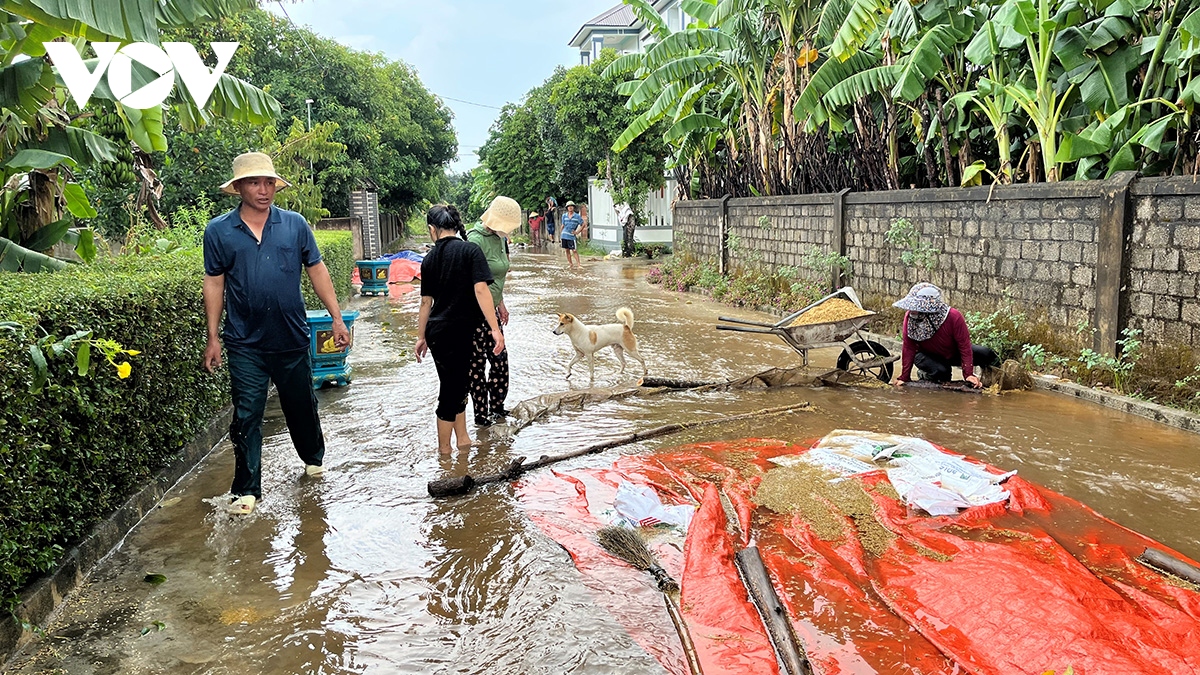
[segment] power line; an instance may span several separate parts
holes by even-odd
[[[300,30],[292,19],[287,11],[283,0],[277,0],[281,10],[293,28],[301,38],[307,48],[312,55],[315,61],[319,62],[319,59],[304,35],[304,31]]]
[[[277,0],[281,10],[291,26],[298,34],[315,61],[320,61],[304,35],[304,31],[298,27],[287,11],[283,0]],[[503,108],[491,105],[474,102],[446,96],[439,96],[443,99],[474,106],[497,110],[503,110]]]
[[[439,96],[443,99],[465,104],[486,108],[498,110],[503,110],[503,108],[495,106],[473,102],[446,96]]]

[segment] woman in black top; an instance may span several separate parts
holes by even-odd
[[[493,280],[485,255],[476,244],[465,241],[466,231],[454,206],[437,205],[428,212],[427,221],[434,246],[421,264],[421,300],[416,348],[418,362],[423,358],[427,350],[432,354],[440,381],[440,392],[436,411],[439,452],[452,452],[451,433],[455,436],[457,447],[464,448],[471,444],[465,421],[470,359],[472,355],[474,330],[481,322],[486,321],[495,342],[494,353],[499,354],[505,349],[504,338],[498,325],[489,285]]]

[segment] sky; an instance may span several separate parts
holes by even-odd
[[[579,52],[567,44],[585,22],[620,2],[614,0],[305,0],[298,2],[264,2],[265,8],[282,17],[285,11],[296,24],[355,49],[382,53],[389,58],[404,61],[416,69],[427,89],[440,96],[454,113],[459,143],[459,158],[450,168],[460,172],[475,167],[479,161],[473,153],[487,140],[489,128],[505,103],[519,101],[527,91],[549,77],[557,65],[571,66],[579,64]],[[493,107],[482,107],[449,99],[454,98]]]

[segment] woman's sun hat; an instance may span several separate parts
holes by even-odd
[[[522,222],[522,210],[518,203],[513,199],[503,196],[497,196],[491,203],[489,207],[481,217],[481,221],[485,227],[493,231],[507,235],[518,229]]]
[[[939,313],[947,307],[942,297],[942,293],[939,288],[930,283],[922,282],[913,286],[906,297],[894,303],[893,306],[907,311],[932,314]]]
[[[254,177],[272,177],[276,179],[276,189],[282,189],[290,186],[290,183],[277,174],[270,157],[264,153],[250,152],[239,155],[235,158],[232,165],[233,173],[233,178],[220,186],[222,192],[232,195],[240,194],[233,185],[237,180]]]

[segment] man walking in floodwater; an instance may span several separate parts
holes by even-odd
[[[234,418],[229,431],[236,458],[230,513],[245,515],[251,513],[261,496],[261,430],[269,385],[274,382],[293,443],[310,477],[322,474],[325,447],[312,384],[312,368],[306,312],[300,286],[302,265],[306,269],[315,291],[333,319],[334,343],[339,348],[349,347],[352,338],[342,319],[333,284],[307,221],[299,214],[272,206],[276,191],[290,185],[275,172],[269,155],[246,152],[233,160],[233,178],[220,187],[224,193],[241,195],[239,207],[209,222],[204,235],[205,278],[203,292],[209,338],[202,363],[210,373],[221,365],[221,337],[228,353]],[[220,331],[223,311],[226,319]]]

